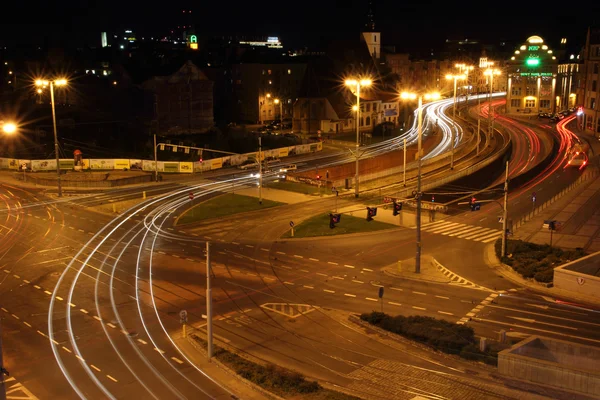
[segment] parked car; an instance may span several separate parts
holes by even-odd
[[[252,160],[247,160],[237,167],[243,170],[245,170],[257,168],[259,167],[259,165],[256,161]]]
[[[297,170],[297,166],[294,164],[290,164],[280,168],[279,171],[280,172],[286,172],[290,171]]]

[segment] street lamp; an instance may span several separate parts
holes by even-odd
[[[355,176],[355,198],[359,198],[359,146],[360,124],[360,88],[370,86],[373,82],[369,79],[363,79],[359,80],[353,79],[349,79],[345,81],[345,85],[355,89],[356,91],[357,102],[356,103],[356,111],[357,115],[356,120],[356,148],[355,155],[356,159]]]
[[[282,108],[283,103],[284,102],[277,98],[275,100],[274,98],[274,103],[280,105],[280,133],[284,133],[282,132],[283,128],[283,106]]]
[[[500,75],[501,71],[497,69],[489,68],[488,69],[484,71],[484,75],[489,77],[490,81],[489,105],[488,114],[488,123],[490,138],[492,137],[493,131],[492,105],[493,82],[493,79],[494,75]]]
[[[454,100],[453,107],[453,128],[451,132],[451,156],[450,169],[453,169],[454,155],[455,140],[456,122],[455,117],[456,111],[456,107],[457,99],[456,101],[457,80],[463,80],[467,77],[463,74],[457,75],[449,74],[445,76],[447,80],[454,80],[453,91],[453,96]]]
[[[414,93],[402,92],[400,96],[403,99],[408,99],[413,100],[418,97],[418,147],[417,151],[418,163],[416,199],[416,248],[415,269],[415,273],[420,273],[421,245],[421,200],[422,196],[421,189],[421,170],[422,126],[422,107],[423,99],[428,100],[436,100],[440,98],[440,94],[435,92],[418,95]]]
[[[2,131],[8,135],[10,135],[14,134],[17,130],[17,126],[15,123],[9,122],[0,121],[0,124],[2,124]]]
[[[50,90],[51,101],[52,117],[53,121],[54,141],[56,164],[58,197],[62,197],[62,193],[60,173],[59,154],[59,150],[57,132],[55,109],[54,92],[54,86],[64,86],[67,84],[67,80],[63,78],[59,79],[51,80],[45,80],[39,79],[35,81],[35,85],[40,88],[44,88],[49,86]]]

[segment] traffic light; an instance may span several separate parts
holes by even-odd
[[[399,214],[402,209],[402,203],[400,202],[394,202],[393,207],[393,215],[396,216]]]
[[[476,201],[476,199],[473,195],[470,201],[470,204],[474,204]]]
[[[330,219],[330,225],[329,223],[330,229],[331,229],[335,228],[335,224],[339,223],[341,219],[341,214],[334,214],[330,213],[329,215]]]
[[[321,175],[317,174],[316,176],[316,180],[320,180],[321,179]]]
[[[553,231],[556,230],[556,221],[550,221],[549,224],[549,230]]]
[[[368,207],[367,208],[367,221],[372,221],[373,219],[372,217],[376,216],[377,212],[377,207],[372,207],[374,208]]]

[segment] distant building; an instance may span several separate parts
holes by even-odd
[[[506,65],[506,79],[498,79],[498,81],[507,79],[506,114],[527,113],[556,112],[558,61],[552,50],[546,45],[540,36],[531,36],[516,50]]]
[[[582,107],[582,114],[578,116],[579,126],[585,130],[585,132],[600,137],[600,90],[599,86],[600,74],[600,28],[589,28],[583,53],[583,64],[581,67],[581,82],[577,97],[579,100],[577,105]]]
[[[175,135],[182,134],[203,133],[208,131],[214,126],[213,105],[213,83],[192,61],[188,61],[176,71],[167,75],[158,75],[151,78],[142,83],[141,87],[150,94],[153,95],[155,120],[158,124],[158,129],[161,134],[170,134]]]

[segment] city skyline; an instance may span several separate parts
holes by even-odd
[[[132,29],[143,35],[158,35],[188,21],[188,17],[180,14],[183,9],[191,9],[197,35],[234,34],[277,36],[282,38],[286,47],[318,46],[331,39],[359,32],[367,26],[371,8],[376,30],[382,32],[382,44],[395,47],[398,52],[438,50],[446,40],[466,39],[491,43],[521,41],[532,35],[542,36],[547,42],[557,45],[561,38],[566,37],[570,44],[583,45],[587,29],[598,23],[599,7],[591,2],[582,2],[575,8],[560,9],[560,13],[550,7],[529,12],[519,12],[511,8],[483,9],[477,2],[461,3],[461,7],[421,3],[410,4],[387,1],[339,1],[324,4],[311,0],[290,11],[280,7],[259,8],[249,3],[236,4],[232,11],[230,4],[218,3],[203,7],[185,2],[171,2],[165,7],[152,7],[148,3],[134,2],[118,6],[92,2],[76,2],[69,0],[58,5],[35,7],[33,11],[24,9],[25,4],[15,4],[7,6],[7,13],[14,17],[0,29],[0,41],[6,45],[94,46],[99,44],[100,32],[118,29]]]

